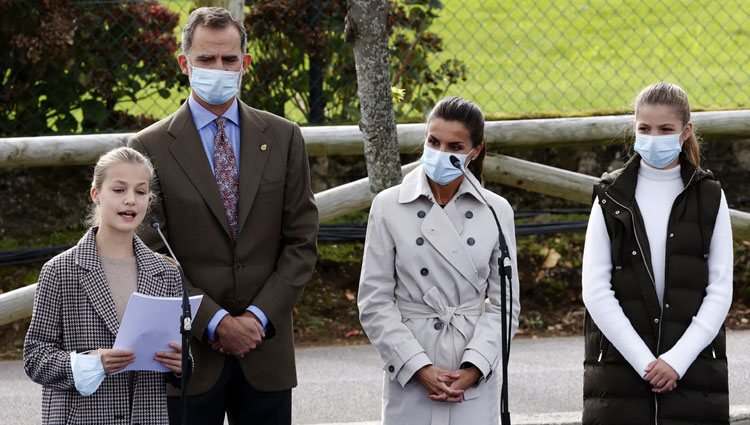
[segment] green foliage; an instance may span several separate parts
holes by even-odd
[[[284,116],[286,106],[291,103],[295,112],[300,114],[309,122],[353,122],[359,119],[355,63],[351,46],[346,43],[345,34],[346,1],[292,0],[286,2],[249,0],[250,11],[245,20],[251,51],[254,57],[250,78],[246,78],[243,100],[256,107]],[[392,86],[404,90],[404,99],[396,104],[397,114],[402,115],[414,111],[423,112],[430,108],[450,86],[466,78],[466,67],[462,62],[450,59],[435,64],[434,55],[442,50],[442,39],[429,30],[441,6],[441,2],[432,0],[400,0],[389,2],[390,53]],[[315,116],[316,109],[322,111],[322,116]]]
[[[0,135],[71,133],[85,130],[90,132],[112,128],[139,128],[145,117],[135,117],[115,109],[118,102],[125,100],[136,102],[142,98],[167,92],[178,84],[179,70],[174,64],[173,54],[178,50],[174,30],[180,17],[155,1],[124,3],[83,4],[66,0],[49,0],[32,7],[25,0],[0,0],[0,43],[4,48],[0,66]]]

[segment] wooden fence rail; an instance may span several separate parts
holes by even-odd
[[[498,121],[486,122],[485,134],[488,145],[492,149],[580,146],[615,142],[624,138],[626,125],[633,120],[631,116],[616,116]],[[93,164],[100,155],[116,147],[123,146],[132,133],[113,134],[0,138],[0,168]],[[358,126],[302,127],[309,156],[336,155],[363,155],[362,136]],[[699,112],[693,113],[693,121],[699,133],[706,139],[721,140],[750,139],[750,110]],[[424,141],[425,124],[400,124],[398,128],[399,149],[404,153],[417,152]]]
[[[490,155],[485,158],[484,173],[486,180],[588,205],[590,201],[593,184],[598,179],[594,177],[502,155]],[[327,221],[369,207],[372,197],[369,191],[369,184],[366,178],[318,193],[315,197],[320,213],[320,221]],[[36,285],[35,284],[0,295],[0,326],[21,319],[30,317]],[[739,241],[750,240],[750,214],[734,210],[730,210],[734,238]],[[416,167],[417,162],[401,167],[404,174]]]

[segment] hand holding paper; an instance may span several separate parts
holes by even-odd
[[[145,370],[163,372],[168,372],[173,369],[167,367],[155,359],[156,352],[165,352],[174,353],[175,347],[169,345],[174,342],[179,348],[180,334],[180,322],[182,298],[178,297],[171,298],[150,296],[135,292],[131,296],[128,304],[114,344],[114,349],[128,349],[135,352],[135,360],[120,371],[135,370]],[[191,312],[194,317],[202,299],[202,295],[190,297]],[[170,358],[172,356],[161,356]]]

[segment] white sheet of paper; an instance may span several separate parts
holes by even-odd
[[[130,298],[114,344],[114,349],[129,349],[135,351],[135,361],[124,368],[121,372],[132,370],[143,370],[163,372],[167,372],[170,370],[154,359],[156,351],[172,351],[169,342],[181,343],[180,326],[180,317],[182,313],[182,297],[156,297],[134,292]],[[194,318],[203,296],[199,295],[190,297],[191,313]]]

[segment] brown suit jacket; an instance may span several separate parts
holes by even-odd
[[[193,294],[203,294],[204,298],[193,323],[191,346],[196,368],[189,385],[188,394],[200,394],[212,388],[221,373],[225,356],[211,349],[205,333],[208,322],[221,307],[235,315],[240,314],[253,303],[268,316],[267,336],[260,346],[240,360],[245,377],[252,387],[261,391],[278,391],[296,386],[292,321],[292,311],[313,271],[317,256],[316,247],[318,215],[310,185],[308,158],[300,129],[296,124],[272,114],[254,109],[240,101],[240,180],[238,237],[233,241],[217,185],[186,101],[175,113],[134,135],[128,145],[149,156],[156,170],[156,191],[159,198],[152,210],[183,268]],[[145,226],[139,235],[153,250],[165,251],[158,235],[150,226]]]

